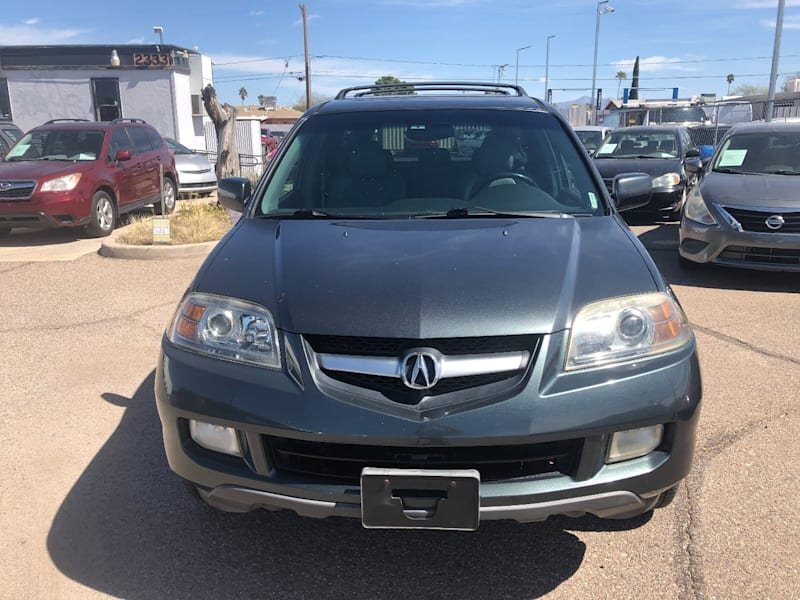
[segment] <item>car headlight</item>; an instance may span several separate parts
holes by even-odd
[[[570,337],[565,368],[569,370],[587,368],[628,361],[671,351],[681,347],[690,341],[693,335],[684,313],[671,296],[665,293],[657,292],[604,300],[587,305],[579,311],[574,320]]]
[[[706,225],[713,225],[717,224],[716,220],[708,208],[701,194],[699,187],[695,187],[687,199],[684,209],[684,216],[693,221]]]
[[[681,176],[677,173],[668,173],[652,179],[652,185],[654,188],[659,187],[671,187],[679,185],[681,181]]]
[[[41,192],[52,192],[71,191],[76,187],[81,177],[80,172],[71,174],[48,180],[43,183],[40,189]]]
[[[281,369],[279,339],[271,313],[264,307],[241,300],[201,293],[191,293],[182,302],[167,333],[168,338],[174,345],[219,359],[251,365],[276,369]]]

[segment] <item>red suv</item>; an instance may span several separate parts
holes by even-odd
[[[111,122],[94,122],[72,119],[58,119],[33,129],[15,144],[0,163],[0,235],[7,234],[13,227],[41,227],[84,226],[89,235],[98,237],[110,234],[120,214],[151,204],[161,213],[162,192],[165,213],[174,211],[176,200],[176,171],[173,157],[164,141],[154,128],[139,119],[118,119]],[[163,190],[160,182],[163,166]]]

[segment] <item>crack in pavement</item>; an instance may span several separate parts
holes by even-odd
[[[177,306],[178,300],[146,307],[131,313],[101,319],[84,321],[56,326],[50,325],[36,327],[22,326],[9,329],[0,330],[0,334],[11,333],[25,331],[50,331],[54,332],[67,330],[87,326],[109,323],[129,319],[133,319],[141,324],[145,323],[135,318],[149,311],[170,306]]]
[[[700,332],[722,340],[763,355],[800,366],[800,359],[771,351],[760,347],[740,339],[717,331],[709,328],[692,323],[691,325],[693,329]]]
[[[4,269],[0,269],[0,275],[11,272],[30,266],[34,264],[33,262],[23,262],[9,268]]]

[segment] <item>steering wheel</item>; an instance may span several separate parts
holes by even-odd
[[[491,183],[500,179],[510,179],[524,183],[534,188],[541,189],[538,183],[529,177],[520,173],[506,172],[493,175],[484,179],[473,185],[467,194],[465,199],[470,200],[485,188],[489,186]]]

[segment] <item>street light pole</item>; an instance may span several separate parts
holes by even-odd
[[[778,71],[780,50],[784,16],[785,0],[779,0],[774,42],[770,79],[768,94],[765,110],[766,110],[765,121],[771,122],[774,110],[774,104]]]
[[[545,73],[544,96],[545,102],[549,101],[548,100],[548,94],[549,74],[550,40],[556,37],[555,35],[551,35],[546,38],[546,60]]]
[[[501,78],[505,71],[505,69],[510,65],[507,63],[505,64],[496,66],[497,72],[497,83],[500,83]]]
[[[530,45],[516,49],[516,54],[515,77],[515,85],[518,85],[519,57],[519,55],[522,50],[528,49],[532,47],[533,46]]]
[[[592,82],[591,103],[592,109],[590,113],[592,116],[592,124],[596,124],[597,118],[595,103],[596,85],[596,77],[600,22],[600,15],[614,12],[614,8],[608,5],[608,0],[598,0],[596,7],[596,25],[595,32],[594,53],[592,77]]]

